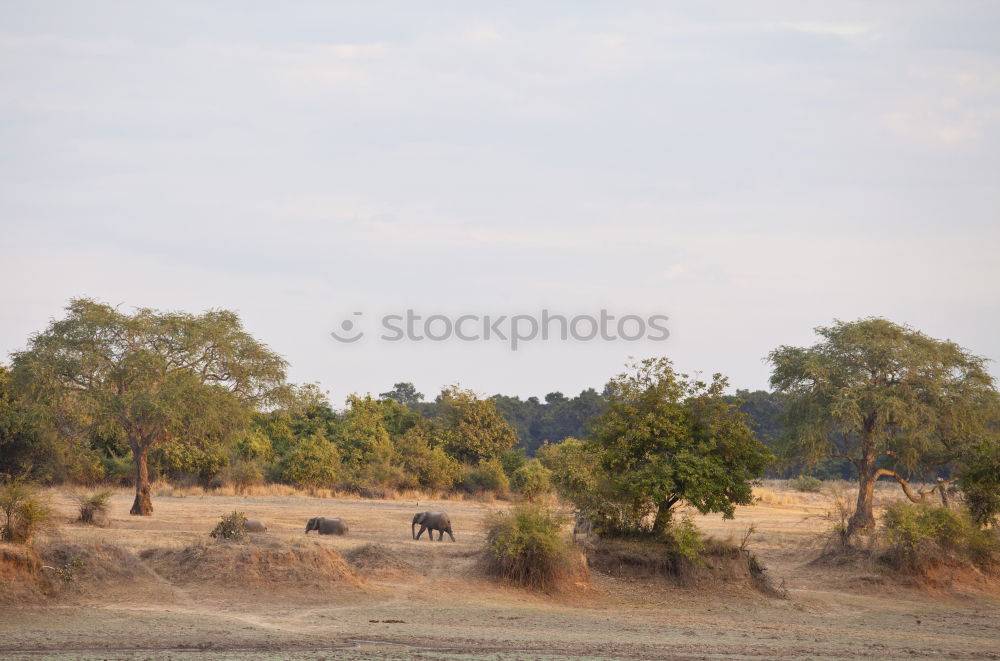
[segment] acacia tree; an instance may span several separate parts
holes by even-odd
[[[931,490],[912,489],[906,475],[938,469],[961,457],[972,445],[993,434],[989,424],[998,402],[993,379],[984,368],[985,359],[974,355],[953,342],[933,339],[911,328],[879,318],[868,318],[852,322],[837,321],[831,326],[814,329],[823,340],[809,348],[781,346],[768,356],[773,368],[771,386],[787,396],[786,427],[781,444],[782,454],[814,462],[824,457],[839,457],[851,463],[858,473],[859,487],[856,509],[848,524],[848,535],[874,526],[873,499],[875,482],[884,475],[897,481],[910,501],[920,502],[937,490],[944,490],[950,480],[940,480]]]
[[[136,497],[130,514],[147,515],[152,513],[147,456],[152,446],[172,441],[225,436],[247,425],[251,408],[270,404],[283,390],[285,361],[243,330],[239,317],[231,311],[215,310],[196,315],[139,308],[132,315],[89,299],[73,299],[67,307],[67,315],[31,338],[28,350],[13,354],[14,381],[47,421],[51,432],[80,441],[97,432],[126,438],[132,450],[136,468]]]
[[[591,438],[577,453],[596,470],[596,479],[583,479],[587,493],[582,495],[585,506],[597,496],[603,503],[593,515],[606,519],[597,526],[638,533],[652,514],[652,533],[666,533],[675,507],[684,501],[703,513],[718,512],[731,519],[736,505],[752,503],[752,480],[758,478],[772,459],[770,452],[757,440],[737,404],[724,396],[727,380],[717,373],[709,385],[675,372],[668,358],[646,359],[610,381],[606,389],[607,407],[591,423]]]

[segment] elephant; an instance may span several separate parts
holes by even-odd
[[[267,528],[263,521],[254,517],[253,519],[247,519],[244,524],[244,528],[247,532],[258,533],[263,533],[267,532]]]
[[[414,515],[411,525],[411,535],[417,541],[426,529],[428,532],[428,539],[433,541],[433,530],[439,531],[438,541],[442,541],[445,531],[454,543],[455,539],[452,530],[450,519],[447,513],[441,512],[422,512]],[[417,524],[420,524],[419,532],[414,533],[414,529]]]
[[[333,518],[315,517],[308,520],[305,532],[307,535],[310,530],[315,530],[321,535],[345,535],[350,531],[347,525],[341,518]]]

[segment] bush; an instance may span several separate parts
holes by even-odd
[[[667,543],[671,550],[693,564],[702,564],[702,552],[705,548],[705,540],[690,514],[686,514],[680,521],[672,524],[667,531]]]
[[[233,486],[238,494],[243,494],[249,487],[258,486],[264,483],[264,475],[257,461],[238,459],[231,465],[223,469],[213,480],[210,486],[217,488],[229,484]]]
[[[487,517],[484,524],[486,539],[483,551],[488,572],[506,581],[525,587],[544,590],[554,587],[564,578],[572,573],[571,548],[561,532],[566,520],[547,508],[531,504],[521,504],[506,512],[495,512]]]
[[[802,492],[817,493],[821,491],[822,485],[822,480],[810,475],[802,475],[792,481],[791,486],[796,490]]]
[[[281,460],[277,466],[277,481],[300,487],[321,487],[332,488],[338,486],[341,476],[341,465],[340,454],[336,445],[330,442],[322,431],[317,431],[290,450]]]
[[[136,475],[136,469],[132,455],[130,454],[124,457],[112,456],[107,456],[102,459],[104,478],[107,482],[120,486],[132,486]]]
[[[552,491],[551,478],[551,472],[535,459],[526,462],[513,472],[511,484],[515,490],[529,500],[534,500]]]
[[[209,535],[214,538],[219,538],[229,540],[243,540],[248,534],[245,526],[247,518],[243,512],[234,511],[231,514],[222,516],[220,521]]]
[[[940,564],[969,563],[979,567],[991,566],[1000,562],[1000,542],[994,532],[980,529],[969,514],[937,506],[918,504],[898,503],[889,507],[884,518],[885,549],[882,554],[882,560],[897,570],[910,573],[918,573]]]
[[[150,456],[150,463],[158,473],[167,475],[172,479],[182,478],[186,476],[196,476],[197,482],[202,485],[207,485],[214,477],[228,466],[229,458],[225,448],[219,445],[211,445],[204,447],[194,443],[175,441],[154,448]]]
[[[53,513],[50,507],[39,498],[34,487],[22,479],[13,479],[7,478],[0,487],[0,541],[29,544],[35,535],[44,527],[51,522]]]
[[[81,523],[92,525],[105,525],[107,522],[107,514],[112,494],[108,489],[91,494],[75,494],[74,497],[78,504],[79,515],[77,521]]]
[[[417,423],[400,436],[395,439],[395,445],[403,466],[403,478],[399,486],[403,488],[423,488],[437,490],[452,490],[462,475],[462,465],[453,457],[447,454],[440,445],[435,445],[430,442],[430,432],[425,423]]]
[[[974,453],[958,476],[958,486],[973,519],[980,526],[996,526],[1000,517],[1000,447],[994,446],[981,447]]]
[[[491,491],[499,495],[505,495],[509,490],[510,484],[507,476],[500,461],[496,459],[481,460],[476,466],[467,466],[462,479],[462,488],[469,493],[476,493],[484,491]]]

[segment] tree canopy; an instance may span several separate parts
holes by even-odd
[[[992,377],[985,370],[985,359],[972,354],[953,342],[933,339],[913,329],[878,317],[849,322],[836,321],[832,326],[816,328],[821,341],[810,347],[781,346],[768,356],[773,366],[771,385],[786,396],[786,427],[782,442],[783,454],[817,462],[824,457],[840,457],[854,465],[860,482],[857,505],[848,527],[851,533],[874,526],[873,501],[875,481],[884,476],[897,480],[910,500],[923,500],[927,493],[912,490],[906,477],[936,470],[955,460],[973,445],[994,436],[998,397]]]
[[[592,421],[590,440],[568,444],[565,451],[575,456],[572,461],[561,461],[559,450],[543,452],[543,460],[554,470],[556,483],[564,486],[563,493],[591,516],[598,528],[611,532],[635,533],[648,528],[656,535],[667,531],[674,507],[684,502],[704,513],[717,512],[732,518],[735,506],[752,502],[752,481],[760,476],[772,458],[747,425],[746,416],[722,394],[728,382],[719,374],[706,384],[675,372],[669,359],[645,359],[611,381],[606,391],[607,407]]]
[[[51,322],[47,329],[31,338],[28,350],[13,354],[13,378],[53,432],[76,440],[97,432],[126,439],[136,460],[136,498],[131,513],[147,515],[153,511],[149,495],[148,452],[155,444],[225,436],[247,425],[251,409],[274,401],[283,388],[285,361],[243,330],[237,314],[217,309],[197,315],[140,308],[131,314],[89,299],[71,300],[65,318]]]

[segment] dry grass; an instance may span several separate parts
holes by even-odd
[[[177,584],[185,586],[213,585],[238,590],[260,588],[283,591],[290,588],[359,589],[366,587],[366,581],[355,574],[338,552],[320,543],[301,541],[288,544],[274,540],[254,538],[245,542],[222,542],[198,544],[180,549],[151,549],[141,552],[140,557],[160,575]]]
[[[364,574],[381,578],[405,576],[419,572],[415,563],[404,553],[387,545],[376,543],[368,543],[343,553],[344,557],[354,569]]]
[[[128,516],[134,492],[117,489],[111,499],[109,529],[66,523],[56,532],[38,540],[38,549],[63,549],[46,564],[67,563],[87,549],[96,566],[85,566],[40,610],[0,604],[0,656],[26,649],[56,650],[143,648],[154,659],[182,646],[214,646],[219,650],[252,649],[272,658],[291,657],[299,647],[328,650],[350,638],[468,649],[473,657],[505,653],[541,656],[547,650],[573,658],[862,658],[987,658],[995,651],[1000,612],[982,592],[956,599],[878,583],[854,567],[809,566],[816,540],[834,526],[834,486],[853,499],[855,489],[831,485],[821,494],[795,494],[779,482],[767,482],[773,501],[738,508],[732,521],[718,515],[694,517],[700,531],[722,540],[734,540],[706,558],[722,571],[753,571],[728,557],[751,524],[758,530],[748,544],[777,582],[787,581],[789,600],[762,599],[760,593],[721,581],[705,588],[591,571],[591,587],[569,596],[533,593],[489,581],[476,568],[485,537],[481,524],[488,512],[508,505],[416,492],[395,493],[396,500],[365,500],[353,494],[339,499],[297,490],[284,496],[254,488],[240,496],[208,491],[181,497],[154,495],[153,517]],[[208,534],[220,516],[235,509],[266,522],[269,532],[243,544],[209,543]],[[414,511],[443,510],[451,515],[457,542],[412,541],[409,529]],[[347,537],[304,537],[305,521],[314,516],[342,517],[352,528]],[[101,574],[103,558],[138,562],[153,571],[122,578]],[[47,493],[63,522],[75,519],[76,503],[62,489]],[[32,563],[21,549],[7,559],[0,544],[0,574]],[[357,650],[358,658],[402,658],[408,650],[382,647]],[[888,485],[879,489],[879,506],[900,496]],[[0,589],[0,603],[13,593],[5,583]],[[126,559],[100,550],[110,547]]]
[[[317,487],[301,488],[283,484],[271,483],[255,485],[239,485],[227,483],[211,487],[204,487],[197,485],[179,485],[160,480],[152,483],[151,488],[154,497],[163,498],[237,497],[259,497],[300,498],[336,500],[382,500],[386,501],[403,500],[438,500],[452,502],[463,502],[470,501],[492,504],[505,499],[490,491],[471,493],[460,491],[434,491],[414,489],[398,489],[387,488],[367,491],[363,493],[353,490],[345,490]],[[113,490],[119,493],[130,492],[127,488]]]

